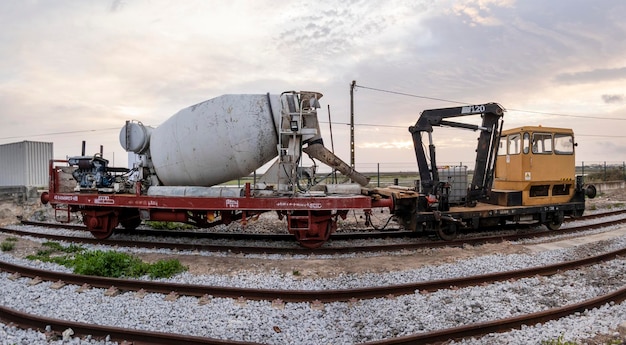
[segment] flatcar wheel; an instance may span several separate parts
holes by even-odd
[[[545,223],[546,227],[551,230],[556,231],[554,230],[559,230],[564,220],[564,216],[562,212],[557,212],[553,214],[553,218],[549,221]]]
[[[112,234],[114,229],[117,225],[117,216],[115,213],[111,213],[102,215],[95,215],[87,213],[83,215],[83,221],[94,237],[101,240],[109,238]]]
[[[562,224],[563,223],[557,220],[554,220],[546,223],[545,222],[546,227],[551,230],[555,231],[560,229]]]
[[[437,234],[441,239],[446,241],[450,241],[454,240],[457,236],[457,228],[456,224],[452,223],[443,223],[445,224],[441,224],[436,228]]]

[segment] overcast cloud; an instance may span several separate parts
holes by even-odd
[[[357,168],[368,170],[377,163],[407,170],[417,170],[408,127],[416,122],[421,110],[455,105],[429,98],[471,103],[498,102],[509,110],[505,116],[505,128],[528,125],[574,128],[579,143],[577,161],[601,161],[620,162],[626,160],[626,106],[624,102],[626,74],[626,4],[622,1],[523,0],[361,1],[200,1],[119,0],[113,1],[1,1],[0,18],[4,28],[0,34],[0,144],[25,140],[54,141],[56,158],[80,154],[80,141],[85,140],[93,153],[103,144],[106,157],[119,165],[126,165],[126,155],[118,144],[119,128],[131,118],[156,127],[181,108],[227,93],[279,93],[286,90],[315,90],[323,93],[320,119],[328,122],[327,104],[331,107],[335,151],[349,162],[349,84],[356,79],[355,103]],[[469,162],[472,156],[475,134],[442,129],[436,132],[439,162]],[[329,142],[328,124],[322,125],[327,146]],[[415,97],[373,90],[371,88],[425,97]]]

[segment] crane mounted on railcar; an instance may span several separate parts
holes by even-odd
[[[539,127],[523,127],[502,131],[504,108],[495,102],[486,104],[424,110],[415,125],[410,127],[420,176],[421,191],[417,197],[408,197],[395,201],[395,213],[405,228],[435,232],[441,239],[450,240],[456,237],[458,229],[473,229],[512,222],[538,222],[552,229],[558,229],[565,218],[581,216],[585,207],[585,196],[595,197],[595,186],[584,186],[582,176],[575,177],[574,137],[571,129]],[[473,178],[464,197],[454,202],[449,201],[450,188],[453,181],[440,179],[436,158],[436,152],[432,134],[433,128],[442,126],[479,131]],[[482,122],[478,125],[449,121],[450,118],[467,116],[480,115]],[[423,134],[428,134],[428,156],[424,148]],[[530,149],[531,144],[541,144],[542,150]],[[511,150],[516,146],[524,146],[523,150]]]

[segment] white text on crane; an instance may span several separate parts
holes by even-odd
[[[471,105],[467,106],[463,106],[461,112],[461,114],[473,114],[484,113],[485,111],[485,105]]]

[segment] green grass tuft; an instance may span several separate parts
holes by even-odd
[[[6,240],[1,243],[0,244],[0,250],[2,250],[2,252],[6,252],[11,251],[13,250],[15,246],[15,242]]]
[[[126,277],[139,277],[147,273],[149,265],[143,262],[138,258],[125,253],[121,253],[112,251],[102,251],[99,250],[78,254],[70,265],[74,268],[74,273],[78,274],[100,276],[117,278]]]
[[[179,261],[174,259],[168,260],[160,260],[148,266],[148,273],[151,279],[162,278],[166,278],[183,272],[187,270],[187,267],[183,266]]]
[[[189,230],[196,229],[196,227],[190,224],[175,222],[151,221],[150,222],[149,220],[146,224],[146,225],[154,229],[159,230]]]
[[[553,340],[544,340],[540,343],[543,345],[577,345],[577,343],[575,342],[567,341],[563,341],[563,335],[560,335],[556,340],[552,339]]]
[[[46,242],[41,245],[45,248],[38,251],[36,255],[30,255],[26,259],[56,263],[68,267],[73,268],[74,273],[79,274],[118,278],[129,277],[139,277],[144,275],[148,275],[152,278],[166,278],[188,270],[177,260],[161,260],[153,264],[145,263],[139,258],[126,253],[111,251],[87,251],[83,248],[72,244],[66,247],[56,242]]]

